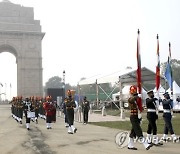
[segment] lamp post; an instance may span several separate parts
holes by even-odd
[[[65,98],[65,70],[63,70],[63,102]]]

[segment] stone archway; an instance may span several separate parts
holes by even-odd
[[[43,38],[45,34],[41,32],[41,26],[39,20],[34,20],[34,13],[33,8],[29,7],[23,7],[23,6],[11,3],[10,1],[5,0],[2,2],[0,2],[0,52],[9,52],[13,54],[16,58],[17,66],[17,95],[25,97],[34,96],[43,96],[42,73],[43,69],[42,68],[42,60],[41,43]]]

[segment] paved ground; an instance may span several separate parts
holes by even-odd
[[[138,148],[138,151],[131,151],[126,148],[120,149],[115,143],[115,137],[118,132],[122,132],[120,130],[90,125],[84,125],[81,123],[76,122],[75,125],[78,129],[77,133],[72,135],[67,134],[67,130],[64,126],[64,119],[60,117],[57,117],[57,122],[53,126],[53,130],[47,130],[45,125],[45,121],[41,119],[39,120],[39,124],[31,123],[31,130],[27,131],[25,127],[25,119],[23,119],[23,124],[21,125],[14,121],[10,114],[10,105],[0,105],[0,154],[21,154],[19,153],[26,154],[116,154],[120,153],[133,154],[137,153],[139,154],[150,153],[161,154],[159,153],[168,154],[180,154],[180,143],[167,143],[160,147],[153,147],[148,151],[145,150],[142,144],[136,143],[136,147]],[[93,115],[98,120],[98,116]]]

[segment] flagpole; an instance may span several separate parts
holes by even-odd
[[[141,74],[141,62],[140,47],[140,33],[139,28],[137,34],[138,34],[137,41],[137,72],[136,70],[137,76],[137,82],[138,92],[141,96],[142,91],[142,87]],[[139,104],[137,104],[140,111],[141,113],[142,111],[142,96],[138,99],[140,100],[136,102]]]
[[[171,68],[171,75],[172,81],[170,91],[171,89],[171,96],[173,99],[173,80],[172,67]],[[169,61],[171,67],[171,43],[169,41]]]
[[[160,83],[160,61],[159,48],[159,37],[157,33],[157,60],[156,73],[156,90],[158,99],[159,99],[159,95]]]
[[[171,99],[173,96],[173,77],[171,65],[171,45],[169,42],[169,54],[167,63],[165,71],[165,77],[169,85],[170,89],[171,93],[170,91],[171,95]]]
[[[138,28],[138,32],[136,33],[138,33],[137,44],[137,79],[138,91],[140,95],[142,91],[141,80],[141,63],[140,48],[140,32]]]

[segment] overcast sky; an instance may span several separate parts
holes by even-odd
[[[136,55],[137,29],[140,28],[140,37],[141,59],[142,65],[154,71],[157,62],[156,52],[157,44],[156,35],[159,34],[160,50],[160,58],[161,62],[167,61],[168,51],[168,43],[171,42],[172,46],[172,58],[180,59],[180,8],[179,10],[180,0],[11,0],[12,3],[20,4],[26,7],[34,7],[34,12],[35,20],[40,20],[43,32],[47,33],[42,41],[43,75],[43,85],[53,76],[61,76],[64,69],[66,72],[66,83],[70,83],[72,85],[77,85],[78,81],[83,77],[89,78],[89,77],[101,74],[107,75],[121,70],[129,66],[136,68]],[[5,75],[1,75],[1,81],[8,84],[12,82],[12,89],[14,96],[16,92],[16,70],[15,59],[14,55],[2,53],[0,57],[0,68],[3,72],[8,71]],[[4,91],[2,87],[0,91]]]

